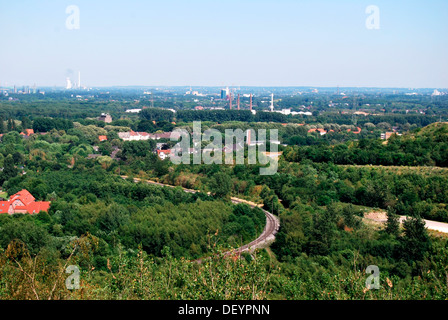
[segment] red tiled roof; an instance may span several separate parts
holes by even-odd
[[[24,205],[28,205],[34,201],[35,201],[35,199],[26,189],[22,189],[22,190],[15,194],[10,198],[10,202],[12,202],[16,200],[20,200]]]
[[[171,135],[171,132],[165,132],[157,134],[156,133],[157,137],[164,139],[170,139]]]
[[[107,140],[107,136],[103,135],[101,135],[98,137],[100,141],[106,141]]]
[[[323,129],[319,128],[320,129],[312,129],[308,130],[308,133],[315,132],[317,131],[321,133],[327,133],[327,131]]]
[[[19,211],[25,211],[31,214],[34,213],[38,213],[41,211],[48,211],[48,210],[50,206],[50,202],[45,201],[42,201],[38,202],[33,202],[26,206],[17,206],[13,209]]]
[[[0,213],[9,213],[10,206],[12,206],[12,213],[27,213],[31,214],[38,213],[41,211],[48,211],[51,203],[47,201],[42,201],[36,202],[34,197],[25,189],[24,189],[11,196],[8,201],[0,201]],[[13,203],[20,200],[20,204],[15,204]]]
[[[9,209],[10,205],[10,202],[8,201],[0,201],[0,213],[7,213]]]
[[[25,129],[25,133],[28,135],[34,134],[34,130],[32,129]]]

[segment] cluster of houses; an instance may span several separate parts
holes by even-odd
[[[24,189],[11,196],[9,200],[0,201],[0,214],[5,213],[9,214],[22,213],[36,214],[42,211],[47,212],[49,208],[51,203],[48,201],[35,201],[35,199],[30,192]]]
[[[23,138],[27,139],[28,138],[32,135],[36,134],[45,135],[48,133],[46,132],[41,132],[35,133],[33,129],[25,129],[24,131],[20,132],[20,134]],[[0,134],[0,140],[4,135],[5,134]]]
[[[173,136],[176,140],[180,137],[179,133],[175,132],[150,133],[144,132],[135,132],[131,130],[132,131],[126,132],[119,132],[118,134],[119,138],[125,141],[139,141],[152,139],[153,140],[165,139],[169,139]]]
[[[169,157],[171,152],[175,154],[179,154],[183,153],[182,148],[164,149],[165,143],[158,143],[156,146],[156,150],[157,154],[161,160],[163,160]],[[224,145],[220,151],[224,154],[229,153],[234,153],[245,150],[244,149],[245,142],[239,142],[228,145]],[[216,149],[211,147],[199,148],[193,148],[189,147],[186,151],[188,155],[195,154],[199,153],[199,152],[208,154],[209,153],[216,151]],[[266,143],[266,141],[262,141],[250,140],[250,134],[248,134],[248,138],[245,143],[249,146],[258,146]],[[273,158],[278,158],[283,152],[262,152],[265,156]],[[270,141],[270,143],[275,144],[279,144],[281,143],[277,140],[273,141]]]
[[[330,132],[335,132],[334,130],[330,130],[328,131],[324,129],[320,128],[316,129],[310,129],[309,128],[308,133],[318,132],[321,136],[325,135]],[[347,132],[351,132],[355,134],[360,134],[362,130],[360,127],[359,128],[358,126],[356,131],[352,131],[352,129],[347,129]]]

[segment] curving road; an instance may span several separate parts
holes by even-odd
[[[278,217],[267,211],[268,210],[261,209],[264,213],[266,217],[266,223],[265,227],[263,231],[259,237],[253,241],[238,248],[225,253],[226,254],[240,254],[247,251],[252,251],[258,248],[264,247],[275,240],[275,234],[279,231],[280,223]],[[247,204],[252,208],[260,206],[252,202],[234,197],[231,197],[231,201],[236,204],[241,203]],[[174,188],[175,186],[170,185],[157,182],[150,180],[143,180],[144,182],[155,185]],[[184,188],[182,187],[185,192],[194,193],[201,191],[190,189]],[[141,182],[142,180],[138,178],[134,178],[134,182]],[[126,179],[128,176],[121,176],[121,178]],[[199,262],[201,261],[197,260]]]

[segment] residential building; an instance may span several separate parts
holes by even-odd
[[[400,136],[402,135],[396,132],[384,132],[386,133],[381,133],[381,139],[384,140],[388,140],[392,135],[396,135]]]
[[[125,141],[136,141],[152,139],[152,140],[167,139],[171,139],[171,137],[178,139],[180,138],[180,134],[177,132],[172,132],[154,133],[152,134],[144,132],[135,132],[131,130],[130,132],[119,132],[118,134],[119,138]]]
[[[100,117],[97,118],[98,121],[104,121],[106,123],[111,123],[112,121],[112,116],[111,118],[110,114],[104,113],[102,113]]]
[[[124,112],[129,113],[137,113],[141,112],[142,109],[128,109]]]
[[[308,133],[319,132],[319,133],[321,136],[327,134],[327,131],[323,129],[319,128],[317,129],[312,129],[308,130]]]
[[[158,155],[161,160],[165,160],[170,155],[171,151],[171,150],[167,149],[169,150],[157,150],[157,153]]]
[[[136,141],[147,140],[151,138],[151,136],[149,133],[143,132],[135,132],[131,130],[130,132],[118,132],[118,134],[119,138],[125,141]]]
[[[35,198],[26,189],[22,189],[22,190],[15,194],[11,196],[9,200],[5,201],[0,201],[0,214],[3,213],[13,214],[18,213],[23,213],[36,214],[42,211],[48,211],[50,205],[50,201],[35,201]]]

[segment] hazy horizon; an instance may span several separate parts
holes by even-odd
[[[20,2],[0,1],[0,26],[4,36],[4,50],[0,51],[0,86],[7,87],[28,85],[42,87],[64,87],[66,76],[76,82],[81,71],[81,85],[89,87],[220,87],[224,86],[241,87],[391,88],[415,89],[448,88],[448,21],[445,17],[448,10],[448,2],[443,0],[415,1],[334,1],[250,0],[206,1],[202,0],[157,2],[140,0],[121,2],[75,0],[54,2],[49,0]],[[379,29],[368,29],[366,8],[372,4],[379,8]],[[70,15],[65,11],[71,4],[79,8],[79,29],[69,30],[65,24]]]

